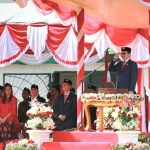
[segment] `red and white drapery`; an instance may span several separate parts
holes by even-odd
[[[32,49],[34,55],[37,60],[41,61],[43,53],[45,49],[46,44],[48,48],[47,55],[47,59],[53,56],[56,61],[60,64],[66,67],[73,68],[77,68],[77,34],[75,29],[72,25],[68,26],[56,25],[49,25],[42,23],[44,24],[28,24],[30,25],[22,24],[0,24],[0,66],[3,67],[10,64],[15,61],[20,59],[21,61],[23,56],[26,52],[28,48]],[[138,66],[142,68],[148,66],[149,61],[148,42],[148,29],[123,29],[113,28],[97,21],[89,18],[85,16],[85,23],[84,27],[85,31],[84,54],[85,58],[85,62],[94,63],[94,59],[90,59],[93,57],[98,58],[103,58],[105,50],[109,47],[113,49],[115,53],[119,51],[121,46],[131,46],[132,50],[131,58],[138,63]],[[96,58],[95,62],[98,60]],[[27,64],[31,62],[26,62]]]

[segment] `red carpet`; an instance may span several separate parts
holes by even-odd
[[[102,143],[98,142],[44,142],[43,144],[43,148],[41,149],[46,150],[111,150],[111,143],[107,142]]]
[[[43,145],[43,150],[111,150],[111,145],[112,143],[116,144],[118,141],[118,137],[116,133],[112,132],[75,132],[61,131],[63,132],[58,131],[54,131],[53,136],[53,142],[44,142]]]
[[[53,141],[56,142],[108,142],[117,143],[118,141],[118,137],[116,133],[114,132],[71,132],[65,131],[59,132],[61,131],[55,131],[53,134]]]

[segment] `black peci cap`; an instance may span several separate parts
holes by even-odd
[[[31,86],[31,89],[34,88],[38,90],[38,85],[34,84]]]
[[[54,84],[52,87],[53,88],[55,88],[59,93],[60,91],[60,87],[59,86]]]
[[[121,51],[123,52],[124,51],[128,51],[126,52],[131,53],[131,48],[129,47],[121,47]]]
[[[23,91],[27,91],[30,95],[30,90],[29,89],[25,87],[23,90]]]
[[[96,91],[96,86],[92,85],[88,85],[88,89],[92,89]]]
[[[69,83],[67,84],[72,85],[72,81],[68,79],[64,79],[64,82],[62,83]]]

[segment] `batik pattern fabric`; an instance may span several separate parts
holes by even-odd
[[[13,138],[15,126],[13,122],[4,122],[6,123],[1,123],[0,126],[0,142],[2,142],[5,146],[5,144],[7,141],[8,140],[14,139]]]

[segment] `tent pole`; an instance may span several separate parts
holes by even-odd
[[[78,32],[77,38],[78,42],[77,55],[77,81],[82,80],[80,79],[84,78],[84,10],[81,6],[77,6],[77,34]],[[81,96],[83,92],[84,88],[84,82],[77,82],[77,127],[81,129],[84,128],[84,115],[83,104],[80,99]]]

